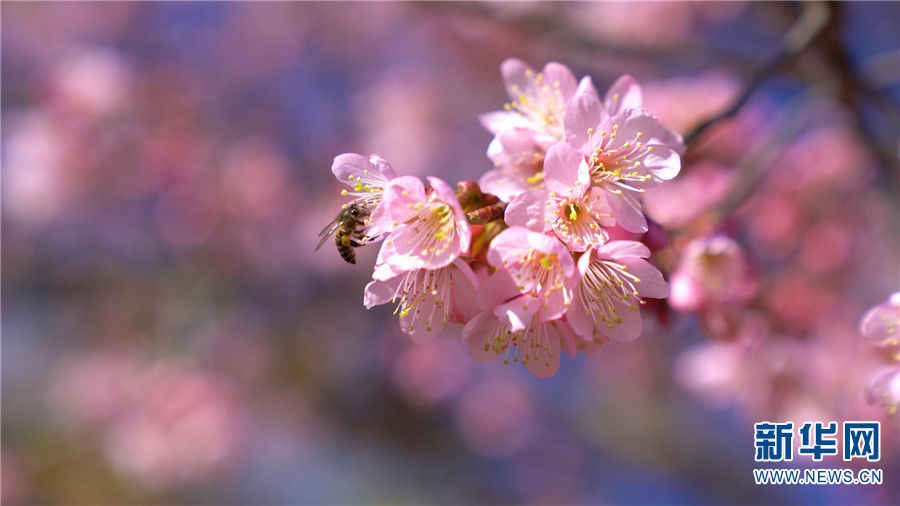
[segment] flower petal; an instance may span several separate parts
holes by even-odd
[[[587,314],[587,310],[577,295],[575,301],[569,308],[565,316],[567,320],[574,332],[584,339],[588,340],[592,340],[595,334],[595,328],[594,323]]]
[[[522,94],[531,87],[534,71],[522,60],[515,58],[508,58],[501,63],[500,69],[509,98],[513,101],[517,101]]]
[[[464,342],[466,342],[470,355],[478,362],[487,362],[498,357],[498,353],[489,346],[489,342],[494,336],[493,334],[498,330],[499,322],[490,310],[481,313],[474,317],[464,326],[462,334]]]
[[[479,121],[485,129],[494,134],[513,128],[525,127],[526,128],[531,126],[527,119],[521,115],[510,111],[494,111],[479,115]]]
[[[619,77],[607,92],[604,101],[604,106],[608,114],[612,116],[628,109],[640,108],[642,105],[642,97],[641,88],[637,81],[631,76],[626,74]]]
[[[332,166],[332,171],[335,176],[340,182],[353,186],[350,176],[359,177],[366,176],[365,171],[374,172],[375,169],[366,157],[355,153],[345,153],[335,157]]]
[[[607,117],[602,105],[598,99],[590,94],[582,94],[574,97],[566,110],[564,121],[566,140],[581,153],[587,153],[589,149],[588,142],[590,135],[588,129],[596,129],[601,122]]]
[[[652,149],[649,153],[642,157],[641,161],[644,168],[649,170],[656,180],[669,180],[677,176],[681,168],[681,159],[678,153],[667,146],[659,144],[651,144]]]
[[[556,62],[548,62],[544,67],[542,71],[543,75],[543,82],[559,92],[559,97],[564,103],[570,99],[575,93],[578,84],[572,72],[566,65]]]
[[[549,229],[549,225],[545,219],[545,203],[548,197],[546,190],[531,190],[521,194],[510,202],[507,207],[504,216],[504,221],[511,226],[521,226],[537,232],[543,233]]]
[[[622,341],[630,341],[639,337],[642,331],[642,320],[639,311],[631,309],[628,305],[622,303],[614,302],[613,304],[616,309],[616,314],[620,319],[619,323],[614,323],[607,325],[601,325],[597,330],[603,335],[613,340]]]
[[[460,322],[465,322],[469,320],[481,311],[476,298],[472,295],[480,293],[479,287],[480,283],[477,277],[467,263],[458,258],[453,263],[454,267],[451,272],[453,306],[454,318]]]
[[[621,258],[616,261],[625,265],[630,274],[637,277],[640,281],[636,286],[639,296],[643,298],[666,298],[668,294],[668,285],[663,277],[662,273],[647,261],[639,258]]]
[[[492,309],[504,303],[517,296],[521,293],[512,277],[506,270],[500,269],[481,283],[476,299],[481,309]]]
[[[369,161],[382,176],[387,179],[392,179],[396,177],[396,173],[392,167],[384,158],[377,154],[374,153],[369,156]]]
[[[485,172],[478,181],[479,186],[484,192],[493,194],[502,200],[509,202],[528,189],[526,185],[509,176],[503,169],[495,169]]]
[[[502,269],[504,260],[522,249],[528,243],[528,239],[530,232],[527,228],[519,226],[513,226],[503,231],[492,240],[487,255],[488,262],[495,268]]]
[[[615,259],[626,257],[646,258],[650,256],[651,252],[643,243],[636,241],[630,241],[619,240],[615,241],[611,241],[598,248],[597,252],[598,256],[606,258]]]
[[[425,200],[425,189],[423,183],[415,176],[401,176],[390,181],[385,187],[381,206],[385,206],[385,213],[379,217],[378,227],[389,228],[393,223],[383,223],[387,221],[403,222],[414,214],[412,206]]]
[[[530,324],[535,313],[541,309],[541,304],[540,300],[534,297],[526,295],[521,295],[509,301],[494,308],[493,312],[500,322],[507,326],[511,331],[516,332],[524,329]]]
[[[639,233],[648,231],[648,226],[639,202],[630,191],[624,191],[621,195],[612,196],[608,201],[613,211],[617,224],[628,231]]]
[[[577,89],[576,87],[575,95],[585,94],[589,94],[598,99],[599,101],[599,93],[594,85],[590,76],[584,76],[579,82]]]
[[[547,189],[558,193],[562,196],[580,197],[588,189],[590,178],[589,169],[586,164],[582,163],[584,157],[567,142],[558,142],[548,149],[544,163],[545,181]]]
[[[366,286],[364,292],[364,304],[367,309],[371,309],[372,307],[390,302],[394,299],[401,280],[401,276],[395,276],[385,281],[377,280],[370,281]]]

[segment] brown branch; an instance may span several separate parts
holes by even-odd
[[[766,80],[805,51],[833,20],[830,8],[823,2],[811,2],[805,4],[802,13],[794,24],[786,33],[779,51],[770,61],[759,69],[740,95],[723,111],[704,121],[685,136],[685,143],[690,146],[710,128],[721,121],[732,117],[737,114],[761,85]]]
[[[838,98],[853,114],[853,119],[863,141],[878,160],[880,166],[895,177],[888,179],[895,184],[900,183],[896,178],[900,165],[895,146],[886,146],[878,139],[888,137],[895,139],[900,123],[900,114],[897,109],[897,104],[882,90],[871,82],[868,77],[854,64],[842,38],[845,7],[839,3],[832,6],[835,22],[826,30],[821,44],[828,64],[840,86]],[[862,113],[867,98],[877,105],[879,110],[889,122],[890,133],[884,136],[873,130]]]
[[[815,120],[815,114],[824,115],[830,112],[819,109],[817,104],[809,104],[809,98],[819,90],[811,89],[805,93],[784,105],[780,114],[772,123],[774,127],[768,130],[765,135],[758,139],[736,165],[734,173],[734,179],[726,195],[716,207],[715,212],[719,220],[723,219],[746,202],[753,194],[767,173],[767,169],[782,156],[785,148],[795,141],[798,136]]]
[[[579,51],[591,58],[608,57],[623,59],[656,60],[676,61],[682,63],[695,63],[699,59],[707,59],[720,64],[738,67],[759,62],[752,54],[744,54],[718,46],[688,41],[673,45],[664,45],[659,47],[621,44],[602,40],[585,28],[572,22],[572,14],[564,3],[550,3],[546,9],[540,9],[541,3],[534,4],[534,8],[515,11],[503,11],[504,6],[481,2],[461,2],[449,4],[442,2],[415,2],[418,7],[430,9],[442,9],[449,15],[457,14],[463,16],[474,17],[507,27],[533,38],[538,35],[542,41],[547,41]]]

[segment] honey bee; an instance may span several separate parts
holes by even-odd
[[[352,264],[356,264],[356,255],[354,249],[369,242],[369,238],[363,235],[362,227],[371,212],[362,204],[352,202],[342,209],[335,219],[331,222],[319,233],[320,241],[315,249],[319,250],[329,237],[333,236],[338,252],[345,261]]]

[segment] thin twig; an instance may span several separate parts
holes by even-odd
[[[780,50],[770,61],[754,74],[755,76],[741,93],[727,109],[704,121],[685,136],[685,143],[690,146],[706,131],[711,127],[721,121],[733,117],[742,108],[763,82],[804,51],[823,31],[833,19],[830,8],[824,2],[812,2],[805,4],[802,12],[798,19],[785,35]]]
[[[836,4],[832,7],[834,21],[825,32],[821,43],[826,61],[840,86],[839,99],[853,114],[854,121],[863,141],[878,160],[880,167],[890,175],[889,181],[894,184],[900,183],[897,178],[900,167],[896,145],[886,147],[879,139],[895,139],[900,125],[900,114],[894,101],[882,90],[871,83],[869,79],[853,61],[842,38],[843,28],[846,18],[844,5]],[[879,111],[887,121],[887,133],[875,131],[865,117],[864,110],[866,98],[877,104]]]
[[[534,40],[536,35],[543,41],[547,41],[583,52],[592,59],[599,56],[626,59],[677,61],[687,63],[694,63],[698,60],[713,60],[719,64],[737,66],[752,64],[759,61],[751,54],[742,54],[719,46],[688,41],[673,45],[665,45],[657,47],[636,45],[627,45],[606,41],[572,21],[573,14],[561,3],[551,3],[547,9],[539,9],[540,4],[535,4],[535,8],[503,11],[503,5],[497,6],[488,3],[470,2],[453,3],[452,8],[441,2],[422,2],[415,5],[425,8],[444,9],[447,13],[480,18],[496,24],[506,26],[525,34]]]
[[[795,141],[798,135],[814,121],[813,112],[824,115],[817,103],[810,104],[810,98],[819,91],[813,88],[783,106],[781,114],[771,123],[775,126],[768,130],[766,134],[756,141],[736,165],[733,181],[727,193],[715,210],[719,219],[723,219],[744,203],[751,196],[773,163],[783,155],[785,148]]]

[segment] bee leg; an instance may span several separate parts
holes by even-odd
[[[352,240],[350,236],[342,236],[341,239],[341,244],[346,247],[346,246],[350,246],[352,242]]]

